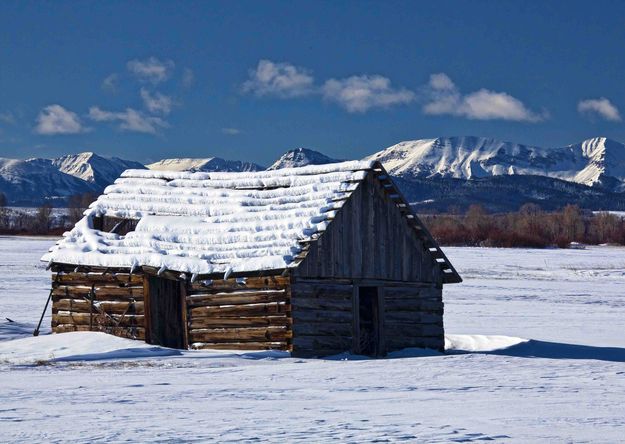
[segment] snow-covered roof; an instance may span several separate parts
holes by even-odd
[[[128,268],[143,266],[194,274],[205,274],[275,270],[296,266],[302,243],[324,231],[329,222],[372,167],[374,162],[351,161],[339,163],[269,171],[236,173],[127,170],[89,207],[84,216],[41,260],[53,263]],[[139,220],[135,229],[124,236],[94,229],[94,219],[97,215]]]

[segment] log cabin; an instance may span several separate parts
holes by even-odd
[[[444,349],[442,285],[462,281],[459,275],[379,162],[350,162],[246,173],[127,170],[86,210],[84,216],[43,258],[52,270],[52,329],[54,333],[94,330],[172,348],[257,350],[273,349],[290,351],[293,356],[323,356],[346,352],[374,356],[409,347]]]

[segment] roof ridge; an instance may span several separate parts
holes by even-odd
[[[276,177],[310,175],[316,175],[329,173],[368,170],[372,168],[375,162],[373,161],[348,161],[319,165],[310,165],[306,166],[254,172],[189,172],[158,170],[149,170],[129,169],[124,171],[120,177],[127,178],[157,179],[172,180],[178,179],[185,180],[204,180],[237,179],[243,178],[258,179]]]

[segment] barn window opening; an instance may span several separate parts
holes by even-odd
[[[113,233],[124,236],[135,229],[140,219],[121,218],[108,216],[95,216],[93,219],[93,228],[101,231]]]

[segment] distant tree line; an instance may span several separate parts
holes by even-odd
[[[82,216],[82,213],[95,198],[94,194],[88,193],[72,196],[68,201],[68,209],[61,214],[54,214],[53,209],[50,205],[44,204],[34,210],[18,208],[8,208],[6,196],[0,192],[0,234],[16,234],[26,235],[30,234],[41,235],[59,235],[71,228]]]
[[[556,212],[544,212],[536,204],[525,204],[519,211],[510,213],[490,214],[480,205],[472,205],[465,214],[426,215],[420,216],[435,238],[443,245],[452,245],[543,248],[551,246],[566,247],[575,242],[592,245],[605,244],[625,245],[625,219],[607,212],[595,213],[585,211],[574,205],[568,205]]]
[[[601,244],[612,244],[625,245],[625,218],[605,212],[595,213],[585,211],[574,205],[568,205],[556,212],[544,212],[536,204],[525,204],[518,212],[489,214],[481,205],[472,205],[464,215],[458,211],[453,214],[421,215],[421,218],[437,241],[443,245],[544,248],[549,246],[566,247],[575,242],[594,245]],[[4,194],[0,192],[0,234],[24,234],[59,235],[68,230],[83,217],[83,213],[96,196],[90,193],[72,196],[68,201],[68,209],[61,215],[54,215],[52,207],[48,205],[42,205],[34,211],[6,207],[7,200]]]

